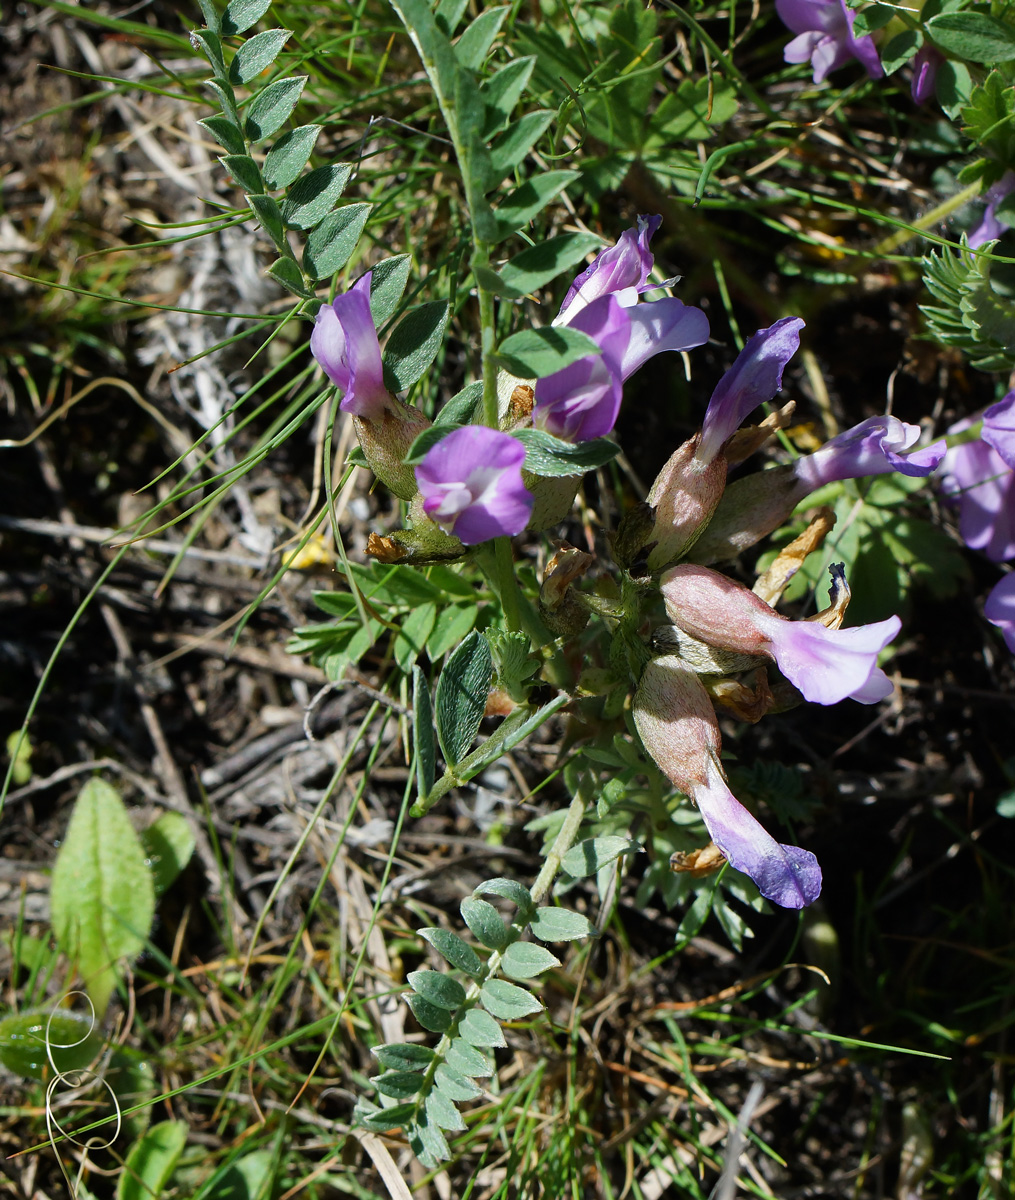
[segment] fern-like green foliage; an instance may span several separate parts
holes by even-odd
[[[445,1133],[466,1128],[458,1106],[485,1094],[476,1080],[491,1076],[495,1069],[491,1051],[506,1044],[501,1023],[528,1018],[542,1011],[544,1006],[524,984],[561,963],[545,946],[522,938],[527,929],[542,942],[563,942],[590,936],[597,931],[583,915],[558,907],[537,907],[530,892],[517,881],[499,877],[482,882],[461,904],[461,916],[478,944],[479,951],[448,928],[426,928],[420,933],[458,974],[425,969],[409,973],[407,1002],[420,1026],[442,1036],[434,1049],[418,1044],[387,1044],[374,1047],[374,1053],[384,1072],[371,1080],[387,1106],[360,1104],[356,1114],[366,1127],[377,1132],[403,1127],[415,1156],[429,1168],[451,1157]],[[516,905],[515,919],[508,923],[484,895],[501,897]],[[595,870],[601,856],[588,854]]]
[[[972,365],[980,370],[1010,372],[1015,366],[1015,302],[999,294],[990,282],[990,260],[986,255],[974,253],[964,242],[957,250],[945,247],[923,257],[924,283],[939,304],[920,307],[927,320],[928,332],[940,342],[958,348],[968,355]]]

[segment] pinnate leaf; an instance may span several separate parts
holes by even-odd
[[[273,63],[291,35],[291,31],[279,28],[265,31],[249,39],[237,50],[229,68],[229,80],[235,84],[246,84]]]
[[[612,835],[582,841],[571,847],[562,860],[562,870],[576,879],[594,874],[602,867],[609,864],[621,854],[638,846],[629,839],[621,836]]]
[[[413,666],[414,691],[413,696],[413,732],[416,755],[417,787],[420,799],[425,799],[433,787],[435,779],[436,747],[434,735],[432,709],[429,688],[421,669],[417,666]],[[424,936],[431,931],[422,931]],[[438,945],[439,952],[443,953]]]
[[[522,330],[508,337],[498,348],[497,359],[506,370],[522,379],[541,378],[555,373],[580,359],[601,354],[601,349],[590,336],[566,326],[546,326],[539,328]]]
[[[466,1076],[461,1074],[450,1067],[446,1063],[442,1063],[436,1069],[434,1078],[438,1089],[453,1101],[462,1102],[478,1098],[483,1095],[482,1089]]]
[[[224,35],[232,35],[243,32],[255,24],[270,8],[271,0],[231,0],[223,14],[221,24],[221,30]]]
[[[393,1043],[375,1046],[372,1052],[382,1067],[391,1070],[424,1072],[434,1057],[434,1051],[428,1047],[413,1043]]]
[[[540,907],[530,925],[532,933],[542,941],[555,942],[567,941],[595,935],[597,931],[590,921],[585,916],[568,909],[557,907]]]
[[[431,1032],[444,1033],[450,1028],[453,1018],[451,1012],[433,1003],[417,993],[411,993],[406,998],[409,1007],[420,1024]]]
[[[383,359],[386,381],[393,391],[405,391],[422,376],[431,365],[442,347],[450,309],[446,301],[432,301],[410,310],[393,330],[386,343]]]
[[[466,1126],[453,1100],[439,1089],[433,1089],[426,1098],[424,1106],[428,1121],[437,1126],[454,1132],[464,1130]]]
[[[445,1057],[445,1064],[459,1074],[471,1078],[484,1078],[492,1075],[494,1068],[492,1061],[477,1048],[458,1037],[451,1042]]]
[[[395,311],[407,283],[411,265],[411,261],[409,255],[400,255],[382,261],[372,268],[370,304],[372,317],[377,328],[381,328]]]
[[[412,1071],[408,1072],[392,1071],[371,1079],[371,1082],[381,1094],[397,1099],[406,1099],[415,1095],[420,1090],[421,1082],[420,1074]]]
[[[533,909],[533,904],[530,892],[520,882],[507,878],[499,877],[481,882],[474,890],[474,895],[496,895],[507,899],[513,902],[519,910],[519,919],[523,922],[527,920]]]
[[[332,209],[344,190],[352,173],[352,166],[344,163],[332,163],[315,169],[297,180],[289,189],[281,208],[283,220],[290,228],[305,230],[312,229],[322,221]]]
[[[304,267],[311,278],[320,279],[328,277],[343,267],[352,255],[361,236],[373,206],[369,203],[347,204],[323,219],[319,225],[308,234],[303,260]]]
[[[526,448],[524,468],[534,474],[545,477],[559,477],[581,474],[610,462],[619,453],[620,445],[607,438],[599,438],[574,444],[559,439],[543,430],[531,428],[517,431],[514,435]]]

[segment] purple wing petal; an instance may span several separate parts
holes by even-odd
[[[1010,468],[1015,469],[1015,390],[1007,394],[1002,400],[986,409],[984,413],[981,437],[1000,457]]]
[[[768,631],[772,652],[780,669],[809,701],[830,705],[858,693],[864,703],[872,702],[872,675],[877,669],[877,655],[897,634],[901,626],[900,617],[894,616],[877,623],[845,629],[832,630],[816,622],[779,620],[771,625]]]
[[[640,304],[634,308],[627,310],[630,318],[630,338],[620,364],[622,379],[626,380],[651,357],[664,351],[684,351],[703,344],[709,339],[709,320],[700,309],[684,305],[679,299],[667,297],[659,300]]]
[[[1008,649],[1015,653],[1015,572],[1010,572],[993,588],[985,604],[985,613],[987,620],[1001,629]]]

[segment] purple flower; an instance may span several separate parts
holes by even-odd
[[[483,426],[467,426],[453,431],[431,448],[415,471],[425,513],[447,532],[452,533],[465,545],[473,545],[496,537],[520,533],[526,527],[534,501],[522,483],[521,470],[526,451],[521,443],[508,434]]]
[[[979,223],[967,236],[968,245],[975,250],[987,242],[999,239],[1007,227],[998,219],[997,210],[1002,201],[1015,190],[1015,172],[1008,170],[1001,179],[987,190],[982,198],[988,203]]]
[[[312,354],[330,379],[344,394],[340,404],[341,410],[372,421],[379,420],[385,411],[391,407],[391,397],[384,384],[380,347],[370,309],[371,272],[367,272],[349,291],[336,297],[333,304],[321,306],[317,314],[310,344]]]
[[[944,55],[929,43],[924,43],[912,59],[912,72],[911,93],[913,101],[918,105],[922,105],[934,94],[938,69],[946,60]]]
[[[634,721],[646,750],[676,787],[696,803],[712,840],[732,865],[752,878],[763,896],[780,906],[797,909],[816,901],[821,889],[821,871],[814,854],[800,848],[778,843],[729,791],[720,764],[721,738],[715,714],[701,681],[678,656],[666,656],[652,659],[644,669],[633,704]]]
[[[601,354],[587,356],[536,382],[533,420],[536,425],[564,440],[578,442],[603,436],[613,429],[621,403],[623,382],[622,359],[631,338],[631,323],[628,312],[614,295],[605,295],[580,309],[570,323],[571,327],[592,337],[600,347]]]
[[[707,644],[740,653],[769,656],[807,700],[829,706],[847,697],[870,704],[886,697],[893,690],[886,676],[877,666],[877,654],[896,636],[902,624],[897,616],[869,625],[845,629],[831,629],[814,621],[792,621],[777,613],[746,587],[706,567],[684,562],[665,573],[660,581],[667,614],[674,625]]]
[[[1015,558],[1015,473],[995,450],[980,437],[949,448],[942,462],[941,486],[943,493],[959,506],[959,531],[963,541],[973,549],[983,550],[992,561],[999,562]],[[975,423],[975,419],[966,419],[950,427],[949,434],[958,434],[968,429]],[[1007,398],[992,408],[1007,404]]]
[[[984,412],[980,437],[1004,460],[1009,468],[1015,469],[1015,390],[1007,394],[1001,401],[987,408]]]
[[[704,419],[700,444],[696,457],[706,463],[711,462],[747,416],[762,403],[772,399],[782,387],[782,377],[786,364],[799,347],[800,333],[805,324],[801,318],[787,317],[776,322],[773,326],[760,330],[750,338],[730,369],[725,373],[712,394]]]
[[[819,451],[799,459],[794,465],[794,474],[801,487],[807,485],[800,497],[830,482],[860,477],[878,475],[896,471],[909,477],[926,477],[934,471],[945,456],[948,444],[942,439],[929,446],[903,454],[920,439],[920,426],[903,422],[892,416],[871,417],[829,440]]]
[[[640,292],[645,290],[655,261],[647,245],[662,222],[661,216],[638,216],[636,229],[624,230],[616,244],[601,251],[587,268],[575,278],[562,304],[554,324],[571,324],[580,311],[597,299],[613,293],[624,307],[637,305]]]
[[[854,14],[843,0],[776,0],[776,9],[784,24],[797,35],[785,48],[784,59],[789,63],[812,62],[814,83],[821,83],[829,73],[854,58],[861,61],[871,79],[881,78],[884,73],[872,38],[868,34],[857,39],[853,34]]]
[[[704,313],[672,297],[625,308],[617,295],[609,294],[596,299],[578,311],[569,325],[595,339],[602,354],[586,356],[560,371],[536,381],[533,423],[558,437],[576,442],[603,436],[613,429],[619,409],[623,382],[648,359],[662,351],[691,349],[707,340],[709,329]]]
[[[1008,572],[992,590],[985,603],[985,615],[990,622],[1001,629],[1008,649],[1015,654],[1015,572]]]

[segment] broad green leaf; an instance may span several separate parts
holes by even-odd
[[[414,1114],[416,1110],[416,1103],[407,1103],[377,1110],[362,1117],[362,1122],[368,1129],[381,1132],[403,1126]]]
[[[383,1095],[402,1100],[407,1099],[417,1094],[421,1086],[421,1075],[415,1072],[393,1071],[380,1076],[372,1077],[370,1081],[379,1093]]]
[[[313,289],[307,285],[302,273],[296,263],[291,258],[283,257],[270,264],[266,272],[287,290],[298,297],[309,298],[314,295]]]
[[[570,233],[543,241],[521,253],[499,269],[500,276],[507,285],[521,294],[527,294],[535,291],[567,271],[582,263],[588,253],[601,247],[603,241],[591,233]]]
[[[12,1013],[0,1018],[0,1064],[7,1070],[23,1078],[39,1080],[53,1076],[49,1057],[60,1072],[76,1071],[87,1067],[98,1059],[105,1047],[105,1039],[96,1029],[95,1019],[66,1011],[53,1011]]]
[[[398,667],[404,673],[408,673],[416,659],[423,651],[437,618],[437,604],[427,603],[412,609],[403,621],[395,641],[393,652]]]
[[[581,474],[610,462],[620,451],[619,445],[607,438],[600,438],[575,444],[566,442],[542,430],[536,429],[522,429],[513,435],[525,445],[526,453],[524,468],[534,474],[545,477],[560,477]]]
[[[416,756],[417,788],[421,800],[426,798],[433,787],[435,779],[436,747],[433,725],[432,707],[428,685],[419,666],[413,666],[413,733]]]
[[[481,85],[480,92],[487,107],[485,123],[485,133],[489,137],[507,126],[511,113],[525,89],[531,76],[536,60],[534,55],[515,59],[497,71]]]
[[[483,984],[480,995],[481,1003],[490,1014],[500,1020],[517,1020],[541,1011],[544,1006],[528,991],[501,979],[492,979]],[[519,942],[516,946],[525,945]]]
[[[530,924],[531,933],[542,941],[553,942],[562,942],[595,935],[597,931],[590,921],[583,915],[570,910],[558,907],[540,907]]]
[[[555,966],[560,966],[560,960],[543,946],[528,942],[517,942],[508,946],[504,952],[501,967],[504,973],[515,979],[526,979],[531,978]]]
[[[584,840],[571,847],[562,860],[562,870],[574,878],[581,878],[591,875],[624,853],[637,848],[637,844],[625,837],[612,835]]]
[[[368,203],[348,204],[323,219],[319,225],[308,234],[303,259],[303,265],[308,274],[315,279],[326,278],[345,266],[355,249],[361,236],[373,206]]]
[[[456,56],[461,65],[472,70],[478,70],[482,65],[494,40],[499,32],[509,10],[507,6],[486,9],[468,26],[454,46]]]
[[[371,313],[376,327],[380,329],[389,319],[395,311],[407,283],[412,261],[408,255],[400,255],[382,261],[372,268],[370,301]]]
[[[453,966],[474,978],[478,978],[482,973],[484,964],[474,950],[462,938],[448,930],[434,927],[420,930],[421,936],[427,941]]]
[[[981,12],[964,11],[941,13],[927,21],[927,28],[933,39],[943,50],[967,61],[989,63],[1015,60],[1015,31],[1010,24]]]
[[[508,337],[498,347],[497,358],[502,366],[512,374],[522,379],[540,378],[554,374],[582,358],[601,355],[601,349],[591,337],[567,326],[544,326],[520,331]]]
[[[511,933],[495,908],[483,899],[467,898],[461,902],[460,909],[464,921],[480,943],[491,949],[502,951],[507,944]]]
[[[442,347],[451,306],[445,301],[432,301],[410,310],[394,328],[386,343],[383,356],[385,379],[393,391],[405,391],[422,376],[431,365]]]
[[[913,57],[923,44],[923,37],[917,30],[903,30],[890,39],[880,50],[879,55],[885,74],[890,76]]]
[[[451,769],[463,758],[471,746],[484,715],[493,672],[492,659],[487,642],[479,632],[473,632],[448,658],[438,680],[435,700],[437,735],[446,762]]]
[[[119,959],[135,957],[143,950],[151,928],[155,905],[154,887],[142,847],[118,793],[107,783],[97,778],[86,783],[75,803],[67,833],[56,860],[51,885],[51,922],[57,939],[82,976],[99,1019],[105,1012],[114,989]]]
[[[407,980],[414,991],[432,1004],[452,1012],[458,1009],[465,1002],[465,990],[461,984],[451,976],[439,971],[429,970],[421,970],[408,973]]]
[[[494,212],[498,240],[503,240],[527,224],[568,186],[580,176],[579,172],[571,170],[554,170],[538,175],[510,193]]]
[[[488,895],[496,895],[507,899],[516,905],[519,911],[519,919],[524,920],[531,914],[533,907],[531,895],[528,889],[518,881],[506,878],[498,877],[481,882],[474,890],[473,896]]]
[[[472,1045],[460,1038],[456,1038],[451,1043],[445,1057],[446,1064],[457,1073],[470,1078],[483,1078],[491,1076],[494,1070],[494,1065],[491,1060]]]
[[[449,1067],[446,1063],[442,1063],[435,1070],[435,1082],[440,1091],[453,1101],[462,1102],[478,1098],[483,1095],[483,1090],[468,1077]]]
[[[218,33],[221,31],[221,17],[215,4],[214,0],[198,0],[200,8],[206,24],[211,31]]]
[[[312,229],[322,221],[332,209],[344,190],[352,173],[352,166],[344,163],[332,163],[315,169],[299,179],[289,188],[281,209],[284,223],[291,228],[306,230]]]
[[[456,425],[469,424],[483,393],[483,382],[478,380],[469,384],[442,406],[434,420],[435,425]]]
[[[280,248],[286,245],[285,232],[282,222],[280,209],[276,201],[268,195],[248,194],[246,198],[249,206],[270,238]]]
[[[223,35],[233,35],[244,32],[255,24],[270,8],[271,0],[232,0],[227,6],[222,17],[221,28]]]
[[[561,693],[536,711],[527,705],[519,705],[483,744],[467,756],[456,768],[456,774],[464,780],[470,779],[526,738],[569,701],[566,693]]]
[[[972,76],[967,66],[958,60],[947,60],[938,67],[935,89],[937,98],[947,116],[954,120],[964,105],[968,104],[974,87]]]
[[[472,1047],[505,1047],[506,1042],[499,1024],[492,1016],[480,1009],[470,1009],[459,1023],[459,1036]]]
[[[441,1128],[455,1132],[464,1130],[466,1126],[454,1102],[438,1089],[433,1089],[426,1098],[424,1106],[429,1122]]]
[[[492,187],[521,164],[539,139],[554,121],[556,114],[554,110],[540,109],[525,114],[512,123],[491,148],[490,155],[491,174],[487,182],[488,188]]]
[[[478,605],[471,604],[446,604],[438,616],[434,629],[427,642],[426,649],[430,660],[434,663],[466,637],[473,630],[479,615]]]
[[[279,28],[265,31],[244,42],[236,52],[229,69],[229,78],[232,83],[239,85],[248,83],[273,63],[291,35],[291,31]]]
[[[308,77],[298,76],[291,78],[277,80],[266,87],[255,96],[245,111],[244,130],[247,138],[253,143],[262,141],[273,135],[288,119],[299,100]]]
[[[395,1070],[423,1072],[433,1060],[434,1054],[433,1050],[426,1046],[410,1043],[394,1043],[374,1046],[372,1052],[383,1068]]]
[[[242,189],[246,192],[254,194],[261,194],[265,190],[260,171],[255,161],[247,155],[241,154],[237,155],[229,154],[219,159]]]
[[[208,1200],[269,1200],[276,1160],[276,1151],[264,1149],[245,1155],[232,1163],[204,1186],[204,1193]]]
[[[179,813],[166,811],[140,833],[140,839],[152,877],[156,899],[166,890],[186,866],[193,854],[196,845],[194,835],[186,818]]]
[[[263,164],[262,173],[265,185],[271,190],[278,190],[287,187],[297,179],[308,161],[322,128],[316,124],[308,124],[290,130],[277,140],[268,153]]]
[[[246,149],[242,132],[234,123],[224,116],[214,116],[202,119],[198,124],[206,129],[230,154],[243,155]]]
[[[699,141],[712,137],[719,125],[733,117],[737,110],[736,90],[730,82],[714,77],[710,79],[686,79],[667,95],[651,118],[648,135],[645,142],[646,147],[671,147],[674,141]]]
[[[434,1004],[415,992],[406,996],[406,1002],[419,1023],[426,1029],[432,1032],[445,1033],[451,1026],[454,1017],[451,1012]]]
[[[158,1200],[166,1187],[186,1145],[188,1127],[185,1121],[167,1120],[154,1125],[135,1142],[128,1152],[117,1186],[116,1200]]]

